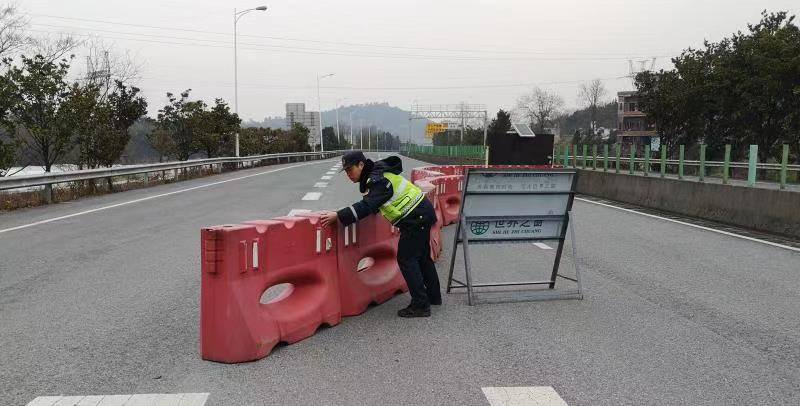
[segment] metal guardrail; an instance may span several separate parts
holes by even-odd
[[[303,158],[324,159],[339,155],[345,151],[327,151],[323,152],[307,152],[272,154],[242,157],[229,157],[170,162],[162,163],[137,165],[114,168],[105,168],[30,175],[4,177],[0,177],[0,190],[6,190],[39,186],[45,186],[54,184],[133,175],[164,171],[223,164],[276,160],[280,163],[281,159]]]
[[[780,163],[756,163],[756,169],[761,170],[781,170],[782,167]],[[652,166],[656,166],[660,164],[661,160],[655,157],[648,160],[644,158],[634,158],[634,163],[643,165],[648,163]],[[729,168],[749,168],[749,162],[728,162]],[[704,164],[707,167],[724,167],[726,162],[720,161],[705,161]],[[701,161],[697,160],[684,160],[683,163],[686,166],[700,166]],[[568,155],[569,161],[572,162],[577,158],[577,162],[581,162],[585,158],[579,154],[578,156]],[[800,165],[789,164],[786,166],[788,171],[800,171]],[[668,159],[664,161],[668,165],[679,165],[681,161],[676,159]],[[627,165],[630,161],[629,157],[625,156],[620,156],[620,163]],[[588,168],[590,162],[595,158],[592,154],[585,157]],[[617,157],[608,156],[609,163],[615,162]],[[599,155],[596,158],[599,163],[603,163],[604,157]]]

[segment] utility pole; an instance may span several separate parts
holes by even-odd
[[[370,126],[368,128],[368,150],[371,150],[371,130],[372,124],[370,124]]]
[[[362,150],[363,150],[363,119],[361,119],[360,122],[360,138],[359,149]]]
[[[234,36],[234,90],[235,94],[234,101],[234,113],[238,115],[238,60],[237,37],[237,21],[244,15],[253,11],[267,11],[267,6],[260,6],[255,8],[239,11],[235,9],[233,14]],[[240,157],[240,151],[239,134],[237,130],[235,137],[235,153],[236,157]]]
[[[339,101],[337,98],[336,115],[336,135],[339,143],[341,146],[341,141],[339,123]]]
[[[352,110],[350,113],[349,123],[350,129],[350,138],[349,136],[351,147],[353,146],[353,125],[352,114]]]

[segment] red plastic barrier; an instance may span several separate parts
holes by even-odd
[[[371,303],[383,303],[399,293],[407,291],[407,287],[400,271],[397,261],[397,249],[400,232],[385,220],[376,216],[371,216],[347,227],[338,227],[338,243],[337,248],[339,284],[342,316],[353,316],[363,313]]]
[[[462,175],[451,175],[437,178],[439,186],[438,199],[443,219],[443,226],[449,225],[458,221],[461,203],[461,194],[464,176]]]
[[[331,228],[320,229],[317,215],[304,218],[294,217],[252,222],[245,224],[204,228],[201,232],[201,270],[200,350],[203,359],[228,363],[251,361],[266,357],[279,342],[293,343],[313,335],[321,324],[336,325],[342,320],[336,266],[335,234]],[[270,287],[288,282],[292,286],[280,296],[265,304],[260,303],[263,293]]]
[[[426,180],[421,180],[416,182],[416,185],[422,189],[426,196],[433,206],[437,217],[437,222],[431,227],[430,236],[430,244],[431,258],[436,262],[441,254],[442,246],[441,230],[443,223],[441,212],[436,192],[437,190],[436,186]]]

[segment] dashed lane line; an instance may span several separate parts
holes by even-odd
[[[306,193],[302,199],[302,200],[307,201],[312,201],[319,200],[322,194],[321,192],[309,192],[307,193]]]
[[[546,386],[533,386],[531,387],[485,387],[481,388],[490,405],[493,406],[567,406],[567,404],[552,387]]]
[[[316,188],[323,188],[327,187],[328,183],[326,182],[318,182],[314,184],[315,189]]]
[[[331,180],[332,178],[332,176],[326,175],[321,177],[321,180]]]
[[[179,393],[175,394],[149,394],[115,395],[69,396],[45,396],[37,397],[26,405],[28,406],[119,406],[152,405],[175,406],[204,406],[209,396],[209,393]]]
[[[311,213],[311,210],[307,209],[291,209],[287,216],[295,216],[299,214],[302,214]]]
[[[532,244],[539,248],[545,250],[551,250],[554,249],[546,244],[538,242],[536,242]]]

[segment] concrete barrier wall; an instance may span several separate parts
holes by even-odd
[[[800,193],[775,190],[667,179],[585,170],[580,170],[577,187],[579,193],[633,204],[762,231],[800,238]]]

